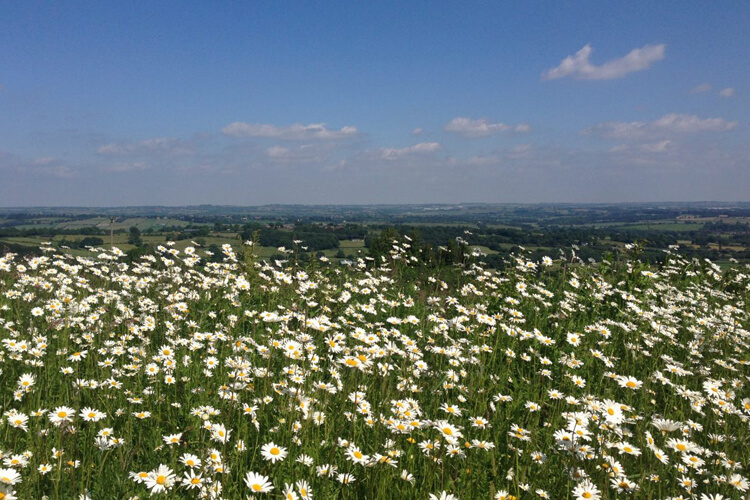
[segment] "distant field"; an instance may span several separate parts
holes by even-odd
[[[354,240],[344,240],[340,241],[339,245],[341,249],[359,249],[364,248],[364,240],[360,239],[356,239]]]
[[[625,229],[642,230],[678,231],[696,231],[702,229],[704,225],[703,223],[686,223],[670,221],[653,221],[649,222],[645,222],[637,224],[628,224],[621,226]]]
[[[587,223],[576,225],[576,227],[601,228],[615,229],[644,230],[679,231],[696,231],[704,228],[704,223],[700,222],[678,222],[673,219],[667,220],[645,221],[634,223],[611,222],[597,223]]]

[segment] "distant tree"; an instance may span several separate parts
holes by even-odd
[[[143,244],[141,237],[141,231],[135,226],[131,226],[129,232],[128,243],[136,246],[137,247],[141,247]]]
[[[94,247],[98,247],[104,245],[104,239],[97,237],[86,237],[79,242],[77,246],[81,248],[84,248],[88,246]]]

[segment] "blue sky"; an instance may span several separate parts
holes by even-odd
[[[748,126],[750,3],[746,2],[221,2],[0,2],[0,206],[49,205],[145,205],[305,203],[564,202],[706,200],[750,201],[750,137]]]

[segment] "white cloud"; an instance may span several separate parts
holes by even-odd
[[[633,50],[624,57],[611,60],[599,66],[592,64],[589,59],[593,50],[588,43],[574,55],[566,57],[558,66],[545,72],[541,77],[545,80],[556,79],[570,76],[577,79],[592,80],[600,80],[621,78],[630,73],[647,69],[654,63],[665,58],[665,44],[649,45]]]
[[[672,143],[672,141],[668,140],[664,140],[654,143],[648,143],[640,145],[640,149],[645,152],[654,153],[659,153],[666,152]]]
[[[611,148],[608,152],[612,153],[624,153],[631,154],[646,153],[664,153],[672,149],[673,142],[669,140],[664,140],[658,142],[637,144],[639,143],[631,144],[620,144]]]
[[[639,139],[652,136],[660,136],[689,133],[730,131],[739,124],[735,121],[728,121],[723,118],[710,118],[702,119],[694,115],[680,114],[666,114],[657,120],[649,122],[636,121],[632,122],[604,122],[583,130],[582,133],[594,134],[609,138],[628,139]]]
[[[33,166],[47,166],[58,163],[60,162],[55,158],[53,157],[41,157],[33,160],[29,163]]]
[[[289,148],[276,145],[266,149],[266,157],[270,160],[277,163],[298,163],[296,164],[305,163],[320,162],[325,159],[328,148],[321,149],[308,144],[295,148]]]
[[[412,146],[401,148],[381,148],[379,151],[381,159],[393,160],[401,157],[413,155],[422,155],[436,152],[441,149],[440,143],[434,142],[423,142]]]
[[[419,127],[412,130],[411,134],[412,136],[416,136],[421,135],[424,131],[425,130],[421,127]]]
[[[349,138],[358,134],[357,128],[352,126],[345,126],[338,130],[328,130],[323,123],[306,125],[296,124],[285,127],[281,127],[270,124],[253,124],[242,122],[235,122],[221,129],[222,133],[229,136],[238,137],[253,137],[270,138],[286,140],[336,140]]]
[[[119,162],[112,165],[106,167],[106,170],[112,172],[122,172],[141,171],[149,169],[151,166],[146,162],[140,161],[135,162]]]
[[[713,89],[713,86],[709,83],[704,83],[699,85],[698,85],[691,89],[690,93],[700,93],[707,92]]]
[[[723,89],[719,92],[719,96],[727,98],[732,97],[735,95],[735,89],[731,87]]]
[[[195,154],[195,148],[194,144],[175,138],[154,138],[135,143],[112,143],[101,146],[96,150],[98,154],[106,156],[132,156],[149,155],[172,156],[189,156]]]
[[[466,117],[456,117],[444,126],[445,131],[469,138],[479,138],[488,136],[497,133],[511,131],[521,133],[525,133],[530,132],[531,128],[528,124],[520,124],[513,126],[501,123],[491,123],[487,118],[473,119]]]
[[[532,153],[534,148],[532,144],[520,144],[513,147],[508,151],[508,156],[515,158],[522,158],[527,156]]]
[[[36,158],[23,165],[24,164],[19,165],[20,168],[30,173],[35,173],[58,178],[68,178],[75,177],[77,173],[76,171],[68,166],[64,160],[52,157],[39,157],[41,158]]]

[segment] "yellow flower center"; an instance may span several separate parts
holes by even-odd
[[[166,482],[166,476],[160,475],[156,478],[156,483],[160,485],[164,485]]]
[[[256,483],[252,485],[252,489],[255,491],[261,491],[262,489],[261,485],[260,485]]]
[[[279,448],[275,447],[271,449],[270,452],[273,455],[279,455],[281,452]]]

